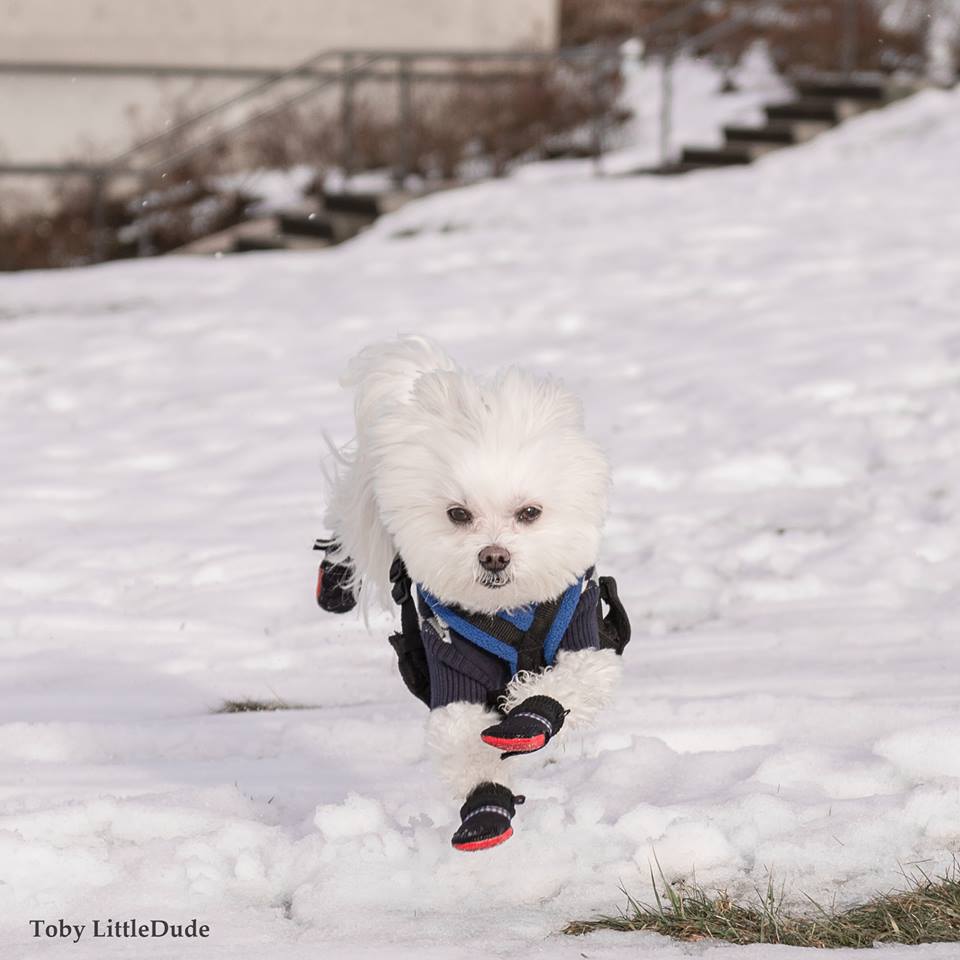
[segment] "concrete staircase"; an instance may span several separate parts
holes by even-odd
[[[822,76],[817,78],[799,79],[793,82],[797,97],[790,101],[768,105],[765,109],[765,122],[758,126],[728,125],[723,129],[724,143],[717,147],[688,146],[683,148],[678,160],[661,166],[635,171],[643,174],[674,175],[700,170],[746,165],[769,152],[802,143],[849,118],[869,110],[878,108],[909,94],[912,90],[896,86],[885,78],[856,79]]]
[[[351,239],[384,214],[397,209],[413,197],[409,193],[394,190],[381,193],[356,193],[348,192],[326,193],[318,200],[261,216],[255,216],[177,248],[172,253],[206,255],[273,250],[304,250],[324,248]]]
[[[846,78],[823,76],[794,80],[795,99],[766,106],[764,122],[759,126],[726,125],[722,146],[692,146],[684,147],[677,161],[662,166],[634,171],[642,174],[675,175],[700,170],[746,165],[769,152],[804,142],[851,117],[881,107],[914,91],[896,86],[885,78]],[[306,201],[297,207],[243,219],[223,229],[177,248],[174,253],[206,255],[271,250],[303,250],[323,248],[351,239],[384,214],[396,210],[415,196],[397,189],[377,193],[327,192],[315,201]],[[436,186],[436,190],[454,185],[448,183]]]

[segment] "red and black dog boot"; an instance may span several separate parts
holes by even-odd
[[[356,606],[356,600],[353,589],[348,584],[353,574],[353,565],[347,557],[346,560],[335,563],[325,558],[319,566],[316,595],[319,606],[327,612],[340,614],[348,612]],[[316,540],[314,549],[323,551],[327,556],[340,548],[340,544],[334,539]]]
[[[468,852],[486,849],[502,843],[509,839],[513,833],[511,822],[516,807],[525,801],[524,796],[515,796],[503,785],[485,782],[473,789],[460,810],[461,824],[451,841],[454,848]]]
[[[549,696],[537,695],[526,699],[511,710],[502,721],[482,731],[481,737],[484,742],[503,751],[505,756],[520,753],[534,752],[544,747],[561,728],[568,711],[558,702]]]

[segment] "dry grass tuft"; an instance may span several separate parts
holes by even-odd
[[[655,932],[682,941],[718,940],[740,945],[760,943],[820,948],[869,948],[879,945],[960,942],[960,872],[956,864],[945,876],[934,879],[919,870],[912,876],[905,875],[907,890],[880,895],[861,905],[839,911],[825,909],[811,899],[809,915],[793,915],[784,910],[782,889],[778,895],[771,882],[766,891],[758,891],[754,903],[737,904],[723,891],[711,896],[698,884],[670,883],[660,874],[663,896],[655,890],[656,904],[641,904],[627,894],[628,908],[617,916],[602,916],[591,920],[570,922],[563,932],[576,936],[602,929]]]
[[[269,701],[261,701],[248,698],[236,700],[226,700],[216,709],[212,712],[216,714],[228,714],[252,712],[273,712],[277,711],[310,709],[308,705],[288,703],[280,699]]]

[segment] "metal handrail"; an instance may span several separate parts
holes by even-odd
[[[600,64],[607,62],[614,52],[608,47],[550,51],[453,51],[440,49],[383,51],[348,49],[325,51],[185,119],[172,128],[142,141],[91,171],[94,181],[95,231],[98,237],[102,236],[105,215],[104,198],[106,184],[114,174],[131,172],[130,161],[144,152],[171,141],[203,120],[207,120],[270,90],[283,81],[317,76],[317,81],[308,88],[245,117],[241,121],[194,144],[164,155],[159,159],[133,171],[141,177],[145,194],[149,176],[200,152],[271,115],[290,108],[334,84],[342,85],[346,96],[351,82],[377,63],[392,60],[397,62],[396,78],[400,85],[400,161],[395,175],[401,182],[405,177],[409,163],[405,131],[409,126],[411,110],[410,85],[414,78],[409,66],[413,60],[433,59],[463,61],[469,60],[547,63],[553,61],[585,61],[592,64],[596,75]],[[141,254],[148,253],[150,245],[146,227],[148,203],[142,202],[138,244]],[[342,65],[337,73],[317,75],[313,70],[318,63],[331,57],[341,57]],[[599,119],[595,119],[594,141],[597,151],[601,149]]]
[[[266,109],[250,115],[231,127],[216,132],[212,137],[171,154],[165,156],[160,160],[141,169],[142,174],[151,173],[163,166],[177,163],[207,148],[221,139],[235,134],[269,116],[294,106],[322,90],[335,84],[342,83],[344,79],[370,66],[384,58],[378,55],[370,57],[366,60],[354,66],[344,68],[337,76],[325,76],[309,88]],[[207,117],[221,111],[212,109],[207,112]],[[175,132],[182,132],[184,125],[180,125]],[[122,158],[131,155],[130,150]],[[222,109],[228,108],[221,104]],[[146,141],[137,148],[145,145]],[[235,105],[236,101],[229,106]]]
[[[325,60],[338,57],[344,63],[358,59],[362,61],[354,66],[341,68],[335,76],[326,75],[322,77],[319,89],[346,76],[353,75],[380,61],[389,60],[404,61],[434,59],[448,60],[539,62],[558,60],[594,59],[597,55],[596,50],[581,48],[553,51],[499,51],[489,50],[471,51],[436,49],[394,50],[379,50],[360,48],[339,48],[322,51],[302,61],[293,67],[272,75],[235,95],[201,110],[166,130],[140,141],[101,166],[110,169],[166,140],[171,140],[197,124],[255,97],[288,80],[307,77],[314,73],[314,67]],[[304,98],[298,95],[282,104],[288,106]],[[273,111],[267,111],[252,118],[254,120]]]
[[[165,140],[170,140],[200,122],[254,97],[289,79],[301,74],[316,64],[334,55],[333,51],[323,51],[299,63],[294,67],[276,74],[226,99],[201,110],[176,124],[172,127],[139,142],[114,157],[104,166],[112,168]]]
[[[737,32],[750,24],[751,13],[741,8],[733,12],[729,19],[722,20],[693,36],[682,40],[671,50],[671,55],[675,57],[687,52],[695,52],[700,49]],[[761,0],[752,0],[752,6],[760,6]]]
[[[276,73],[236,94],[203,109],[161,132],[140,141],[109,160],[91,167],[90,174],[99,180],[107,180],[116,173],[129,172],[131,160],[165,142],[171,142],[204,120],[208,120],[267,92],[283,82],[313,76],[317,65],[332,58],[339,58],[343,65],[335,74],[323,74],[314,86],[267,109],[253,114],[234,126],[220,131],[200,143],[175,152],[144,168],[139,172],[150,173],[165,165],[176,163],[208,147],[223,137],[232,135],[266,117],[293,106],[323,89],[356,76],[375,64],[387,60],[396,60],[401,70],[412,60],[437,59],[458,61],[477,60],[481,61],[548,62],[558,60],[597,60],[598,50],[581,48],[552,51],[501,51],[487,50],[473,51],[434,49],[400,50],[374,50],[358,48],[323,50],[286,70]],[[602,56],[609,57],[609,50],[600,52]]]

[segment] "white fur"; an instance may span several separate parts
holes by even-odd
[[[458,702],[431,711],[428,721],[427,742],[437,772],[453,789],[459,797],[466,797],[475,786],[486,781],[510,787],[512,770],[510,764],[517,761],[501,761],[499,751],[480,740],[481,731],[502,719],[497,713],[477,704]]]
[[[355,388],[354,410],[357,433],[353,446],[336,451],[340,467],[331,479],[325,523],[338,536],[341,548],[331,559],[351,558],[355,571],[353,586],[356,594],[362,582],[366,585],[361,597],[366,610],[377,601],[386,609],[392,608],[388,572],[397,548],[382,520],[375,490],[375,482],[382,444],[373,429],[382,418],[392,416],[409,404],[414,384],[421,375],[431,370],[454,370],[455,366],[439,347],[419,336],[368,346],[353,358],[340,382],[345,389]]]
[[[517,674],[509,684],[503,700],[504,709],[509,711],[528,697],[539,695],[552,697],[570,711],[564,722],[561,734],[568,729],[576,729],[592,724],[601,710],[611,700],[619,681],[622,670],[622,659],[612,650],[582,650],[578,651],[560,651],[553,666],[540,673],[528,672]]]
[[[439,348],[423,338],[411,337],[365,349],[351,363],[343,383],[356,389],[356,448],[341,453],[342,467],[334,479],[326,521],[355,565],[355,586],[367,606],[376,599],[390,609],[388,570],[394,555],[399,551],[412,578],[442,600],[478,612],[494,612],[554,598],[596,561],[606,505],[609,474],[605,457],[585,435],[579,401],[557,382],[510,368],[487,380],[460,370]],[[503,545],[512,555],[507,582],[495,588],[487,585],[477,555],[489,544]],[[455,505],[470,509],[474,521],[464,528],[451,523],[446,510]],[[519,507],[532,504],[542,508],[542,516],[525,525],[514,518]]]
[[[431,711],[428,721],[427,745],[438,773],[460,797],[465,797],[478,784],[487,781],[510,787],[515,772],[531,773],[531,759],[536,767],[541,767],[555,741],[562,739],[566,731],[580,729],[593,723],[600,711],[612,697],[621,675],[621,659],[612,651],[561,651],[554,666],[541,673],[519,673],[509,684],[504,700],[505,709],[510,710],[528,697],[540,694],[553,697],[570,711],[559,734],[544,751],[532,754],[530,758],[501,760],[500,751],[479,740],[482,730],[500,721],[501,715],[481,705],[467,703],[454,703]]]

